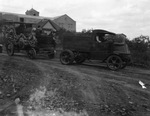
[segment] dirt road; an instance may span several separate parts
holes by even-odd
[[[47,114],[51,116],[55,113],[55,116],[77,116],[75,115],[82,116],[150,116],[150,71],[145,69],[129,67],[123,70],[115,71],[111,71],[106,68],[105,65],[100,65],[96,62],[87,62],[82,65],[62,65],[59,61],[59,59],[54,59],[50,60],[44,57],[34,60],[30,60],[23,56],[22,55],[10,57],[4,54],[0,54],[0,75],[1,79],[0,84],[0,111],[4,114],[11,113],[16,111],[16,105],[14,101],[19,98],[20,100],[19,104],[22,106],[23,115],[36,116],[43,116]],[[139,83],[139,81],[145,84],[146,89],[142,87]],[[6,103],[4,106],[4,102]],[[15,110],[11,110],[14,108]]]

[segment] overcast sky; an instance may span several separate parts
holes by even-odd
[[[150,37],[150,0],[0,0],[0,11],[19,13],[24,14],[26,10],[30,10],[32,7],[38,11],[40,12],[40,16],[54,17],[57,16],[65,14],[69,15],[70,17],[76,21],[77,29],[77,31],[82,31],[82,29],[98,29],[98,28],[107,30],[112,31],[118,33],[123,33],[127,35],[131,39],[138,36],[143,35],[149,35]]]

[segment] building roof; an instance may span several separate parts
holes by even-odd
[[[108,34],[117,35],[115,33],[111,32],[101,29],[96,29],[92,31],[95,33]]]
[[[43,17],[38,16],[34,16],[22,14],[14,13],[4,12],[0,12],[1,13],[4,15],[4,14],[8,14],[18,16],[19,17],[30,18],[43,19]]]
[[[63,15],[62,15],[54,17],[48,17],[52,20],[54,20],[59,18],[65,16],[69,17],[71,20],[76,21],[74,20],[66,14],[65,14]]]
[[[61,16],[51,17],[50,16],[51,20],[53,20],[57,19],[63,16],[62,14]]]
[[[36,26],[36,28],[40,27],[38,26],[43,27],[48,21],[57,31],[60,30],[60,27],[52,21],[50,20],[41,20]]]
[[[54,17],[50,17],[38,16],[34,16],[22,14],[15,13],[5,12],[0,12],[0,13],[5,14],[9,14],[14,15],[19,17],[30,18],[43,19],[49,19],[47,20],[51,19],[49,20],[54,20],[59,18],[63,16],[67,16],[68,17],[74,21],[76,20],[74,20],[66,14]],[[32,8],[29,10],[33,10],[37,12],[37,11]]]
[[[32,8],[29,10],[26,11],[32,11],[40,13],[38,11]]]

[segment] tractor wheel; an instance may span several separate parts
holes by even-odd
[[[28,57],[31,59],[35,59],[36,55],[36,50],[34,48],[30,48],[27,52]]]
[[[119,56],[115,55],[112,55],[108,57],[106,61],[107,65],[108,68],[114,71],[115,71],[121,68],[122,66],[122,60]]]
[[[6,44],[6,47],[7,53],[9,56],[13,56],[14,54],[14,44],[11,42],[10,42]]]
[[[77,64],[82,64],[85,60],[85,58],[83,54],[82,53],[78,53],[78,55],[74,58],[76,59],[74,59]]]
[[[72,64],[74,60],[74,55],[72,51],[68,50],[65,50],[61,52],[60,56],[60,60],[62,64],[67,65]]]

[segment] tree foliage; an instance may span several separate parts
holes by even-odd
[[[149,36],[145,36],[141,35],[142,36],[137,37],[130,41],[131,40],[126,40],[129,47],[132,55],[133,63],[144,66],[150,66],[150,41]]]

